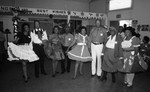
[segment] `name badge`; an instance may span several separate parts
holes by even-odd
[[[103,33],[100,33],[100,36],[103,36]]]

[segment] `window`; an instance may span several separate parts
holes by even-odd
[[[127,26],[127,27],[130,26],[132,26],[132,20],[120,20],[119,22],[119,26],[124,26],[125,23]]]
[[[109,9],[110,11],[114,10],[118,10],[122,9],[131,8],[132,6],[132,0],[110,0],[109,3]]]

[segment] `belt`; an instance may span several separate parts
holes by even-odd
[[[135,50],[133,50],[122,50],[125,52],[131,52]]]
[[[86,43],[77,43],[77,45],[86,45]]]
[[[91,42],[95,45],[100,45],[104,43],[95,42]]]
[[[33,44],[42,46],[44,44],[40,43],[33,43]]]

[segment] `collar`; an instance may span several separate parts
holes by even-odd
[[[79,33],[80,36],[84,37],[88,36],[86,34],[85,36]]]
[[[36,31],[41,31],[43,29],[39,28],[35,28]]]

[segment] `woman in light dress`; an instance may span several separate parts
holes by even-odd
[[[49,52],[47,53],[48,57],[52,59],[53,73],[52,77],[55,77],[57,72],[56,73],[58,62],[59,61],[60,61],[64,59],[64,54],[62,50],[62,46],[60,37],[59,32],[59,27],[58,26],[54,26],[53,33],[52,35],[49,35],[48,48]]]
[[[30,31],[29,27],[30,28],[29,24],[25,23],[22,25],[22,30],[21,32],[17,34],[16,44],[12,43],[14,42],[9,42],[8,45],[9,45],[8,48],[8,57],[9,55],[8,60],[10,61],[17,60],[21,62],[22,63],[23,73],[24,81],[27,82],[28,82],[28,77],[29,79],[27,72],[27,62],[30,61],[28,62],[33,62],[39,59],[38,57],[33,50],[30,36],[29,33],[30,35]]]
[[[76,77],[78,68],[80,65],[80,69],[79,70],[81,75],[83,74],[82,72],[82,68],[83,62],[92,61],[92,58],[89,51],[89,47],[88,47],[89,45],[88,40],[87,31],[86,27],[82,26],[80,29],[80,32],[79,33],[75,35],[75,39],[68,49],[69,50],[71,46],[72,47],[74,45],[75,45],[72,50],[69,51],[70,52],[66,51],[68,52],[68,57],[73,60],[76,60],[75,66],[75,70],[73,78],[74,80]]]

